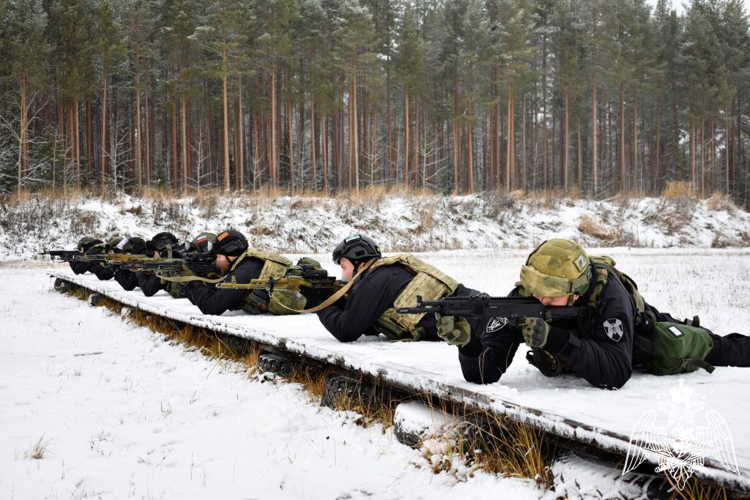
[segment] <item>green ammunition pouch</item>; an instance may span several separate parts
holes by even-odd
[[[636,334],[636,360],[650,373],[657,375],[668,375],[693,372],[699,368],[703,368],[711,374],[715,368],[704,360],[713,346],[713,341],[709,332],[703,328],[682,323],[664,322],[655,322],[651,334],[641,333]]]
[[[399,308],[412,306],[416,301],[416,296],[422,296],[424,300],[438,300],[443,297],[454,293],[458,286],[458,282],[441,271],[412,255],[401,254],[394,256],[380,259],[374,263],[370,269],[374,269],[384,266],[398,264],[402,265],[415,275],[395,300],[393,306],[385,310],[373,327],[376,333],[382,334],[392,341],[417,341],[424,338],[426,333],[422,327],[418,326],[425,314],[400,314],[395,311]]]

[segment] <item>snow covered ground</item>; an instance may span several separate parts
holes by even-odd
[[[369,493],[376,497],[489,496],[491,490],[515,498],[540,495],[529,483],[480,474],[464,483],[447,473],[436,476],[417,467],[425,459],[397,443],[388,430],[355,427],[348,417],[309,405],[296,386],[260,384],[176,346],[169,346],[147,331],[130,326],[106,311],[51,293],[52,281],[40,270],[0,269],[3,325],[0,358],[0,400],[13,402],[0,408],[0,450],[7,450],[0,460],[0,492],[20,498],[43,496],[66,498],[79,493],[115,492],[118,498],[189,496],[355,498]],[[284,340],[286,347],[320,358],[343,361],[347,366],[432,392],[452,388],[495,408],[525,407],[545,410],[551,428],[587,437],[583,428],[566,429],[564,418],[571,418],[592,427],[628,437],[639,415],[656,408],[661,396],[678,383],[679,377],[656,377],[638,372],[621,391],[601,391],[571,376],[546,379],[524,361],[522,348],[510,369],[499,383],[481,387],[463,381],[454,348],[440,343],[396,343],[369,338],[350,344],[338,344],[312,316],[285,317],[249,316],[234,312],[218,317],[204,317],[185,300],[175,300],[163,293],[149,298],[119,289],[116,283],[78,277],[89,286],[180,319],[212,326],[274,344]],[[722,335],[736,331],[748,334],[750,321],[750,250],[673,249],[668,250],[615,248],[590,251],[614,256],[619,266],[636,280],[648,302],[679,317],[700,314],[702,323]],[[732,435],[744,485],[750,485],[750,429],[747,425],[749,368],[719,368],[711,375],[701,371],[682,376],[685,384],[704,396],[703,404],[725,417]],[[513,285],[527,252],[518,250],[448,251],[420,255],[469,286],[494,294],[506,293]],[[28,460],[23,456],[41,438],[50,442],[44,460]],[[331,273],[336,271],[326,255],[319,255]]]
[[[90,308],[84,302],[55,293],[45,269],[0,269],[0,425],[0,499],[215,499],[285,498],[346,499],[369,498],[538,498],[541,493],[529,481],[499,477],[476,470],[468,480],[446,472],[435,475],[423,455],[398,443],[392,432],[377,425],[366,429],[355,424],[355,415],[337,412],[311,404],[305,392],[295,384],[260,382],[230,363],[222,365],[181,347],[164,342],[162,336],[131,324],[103,308]],[[32,458],[37,442],[44,450],[40,459]]]
[[[336,198],[290,197],[213,197],[174,199],[140,199],[122,195],[110,200],[95,198],[46,199],[42,198],[0,205],[0,261],[13,261],[39,258],[38,253],[48,249],[72,248],[81,237],[91,235],[103,238],[116,234],[150,237],[168,229],[184,239],[207,230],[217,232],[229,227],[243,231],[256,248],[285,252],[328,252],[348,234],[359,232],[372,236],[385,251],[424,251],[477,248],[531,248],[551,237],[572,238],[587,246],[670,247],[750,247],[750,214],[736,207],[727,199],[718,196],[704,201],[687,198],[667,199],[651,198],[624,200],[602,200],[541,199],[519,195],[484,194],[465,196],[440,196]]]

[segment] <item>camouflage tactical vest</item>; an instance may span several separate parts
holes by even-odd
[[[437,300],[447,295],[453,294],[458,286],[458,282],[441,271],[412,255],[401,254],[390,257],[380,259],[371,266],[370,270],[389,265],[398,264],[402,265],[415,275],[395,300],[393,306],[385,310],[383,314],[379,317],[374,327],[375,331],[384,335],[391,340],[419,340],[424,334],[423,328],[418,326],[425,314],[400,314],[396,312],[396,308],[413,306],[416,302],[416,296],[422,296],[424,300]]]
[[[246,313],[255,315],[267,312],[278,315],[291,313],[277,304],[281,302],[294,309],[304,308],[304,298],[293,292],[282,290],[275,291],[270,301],[265,293],[253,290],[246,296],[241,305],[241,309]],[[231,273],[245,258],[255,258],[263,261],[263,266],[258,279],[279,278],[284,277],[292,264],[291,260],[272,252],[264,252],[250,248],[237,258],[230,270]],[[302,299],[302,307],[299,306]]]

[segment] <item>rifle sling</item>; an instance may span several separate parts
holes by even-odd
[[[354,277],[343,287],[333,294],[322,303],[312,308],[300,310],[294,309],[287,306],[279,301],[275,302],[288,311],[299,314],[310,313],[316,313],[332,305],[346,294],[351,288],[360,276],[372,266],[376,259],[373,259],[366,263]]]

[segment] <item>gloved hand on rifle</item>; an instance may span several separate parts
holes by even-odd
[[[467,345],[471,339],[471,329],[470,325],[466,319],[462,317],[450,316],[446,316],[436,313],[435,315],[437,323],[437,335],[444,340],[450,345],[454,345],[460,347]]]
[[[519,319],[517,325],[522,331],[525,343],[530,347],[534,347],[543,348],[547,343],[551,330],[550,324],[540,318],[534,317],[525,317]]]

